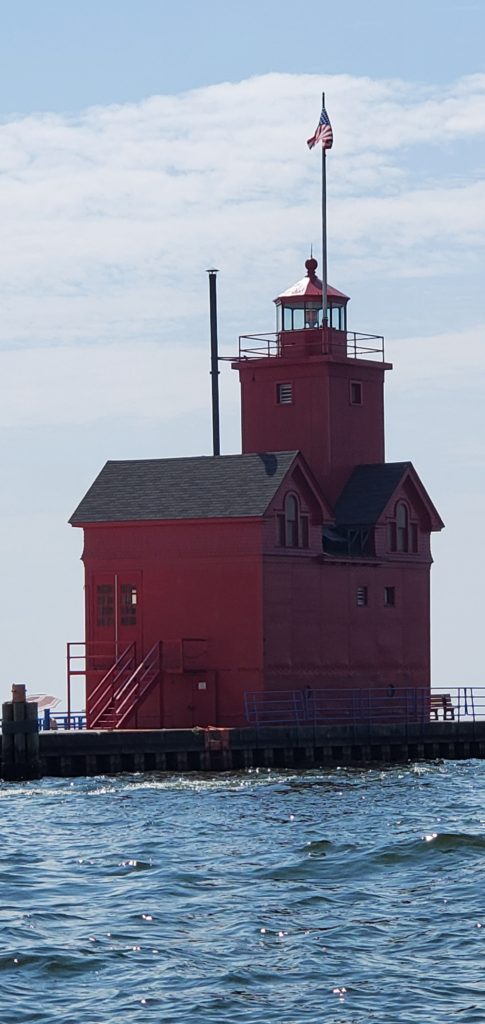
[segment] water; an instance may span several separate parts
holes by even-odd
[[[485,1020],[484,942],[485,936],[485,762],[470,761],[362,771],[265,772],[211,776],[138,775],[1,785],[0,1018],[1,1024],[127,1024],[141,1021],[180,1024],[307,1024],[412,1024],[482,1024]]]

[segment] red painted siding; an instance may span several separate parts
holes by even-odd
[[[84,560],[88,595],[98,581],[123,570],[126,577],[138,571],[141,582],[138,608],[143,620],[139,656],[146,654],[156,641],[178,644],[184,637],[207,639],[207,662],[203,669],[213,673],[211,686],[198,694],[198,708],[204,710],[202,718],[216,715],[218,723],[241,724],[244,692],[262,687],[262,522],[249,520],[224,522],[210,521],[90,526],[85,529]],[[178,673],[176,688],[168,672],[166,684],[166,724],[185,726],[216,723],[194,719],[192,682],[207,681],[205,671],[188,674]],[[152,694],[138,724],[147,728],[161,713],[161,702]],[[87,604],[86,640],[99,639],[95,622],[89,612],[91,605],[88,597]]]
[[[235,364],[240,373],[241,387],[242,452],[300,450],[304,456],[328,500],[335,501],[351,471],[358,464],[384,462],[384,412],[383,387],[386,364],[322,356],[304,357],[299,362],[278,358],[242,361]],[[294,401],[290,404],[277,404],[277,384],[292,383]],[[353,381],[361,384],[362,404],[351,404],[351,385]]]
[[[266,556],[264,571],[264,607],[265,685],[273,689],[300,688],[305,682],[320,688],[350,686],[394,686],[422,687],[429,686],[429,564],[402,565],[398,562],[361,564],[322,562],[302,555],[298,558]],[[395,588],[395,607],[387,607],[384,603],[384,587]],[[357,587],[367,587],[368,604],[362,608],[357,605]]]

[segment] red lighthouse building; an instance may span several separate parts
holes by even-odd
[[[242,337],[233,367],[240,373],[242,413],[242,455],[107,462],[69,522],[83,528],[86,606],[86,691],[88,726],[95,728],[170,728],[215,725],[242,726],[253,720],[278,721],[293,714],[296,720],[346,721],[349,716],[375,714],[398,718],[405,708],[425,708],[430,684],[430,534],[444,525],[411,463],[385,463],[383,380],[391,365],[385,362],[383,339],[347,330],[347,295],[328,288],[328,318],[322,324],[322,288],[315,259],[308,259],[305,278],[276,298],[277,328],[273,335]]]

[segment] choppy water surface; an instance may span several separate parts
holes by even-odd
[[[218,776],[131,775],[0,786],[1,839],[0,854],[0,1024],[95,1024],[139,1022],[279,1024],[363,1024],[367,1022],[435,1024],[485,1022],[485,763],[473,761],[365,771],[259,772]]]

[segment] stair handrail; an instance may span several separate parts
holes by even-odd
[[[135,642],[131,641],[116,658],[113,663],[91,693],[92,698],[103,685],[109,676],[117,669],[118,669],[121,663],[127,655],[134,655]]]
[[[90,696],[90,719],[93,724],[107,708],[115,695],[115,687],[120,678],[131,668],[130,662],[135,662],[135,643],[133,640],[122,652],[115,661],[96,686]],[[93,701],[93,697],[99,694],[97,698]]]
[[[119,728],[132,712],[139,701],[158,678],[160,672],[162,660],[161,656],[162,648],[162,643],[157,641],[116,695],[115,699],[119,702],[116,710],[117,718],[117,728]]]

